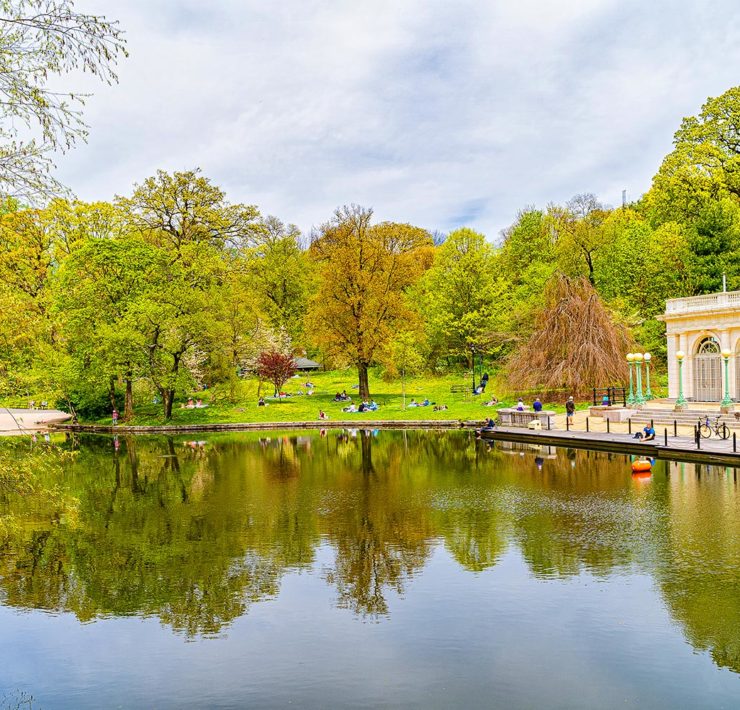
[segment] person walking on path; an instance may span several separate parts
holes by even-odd
[[[573,397],[574,396],[570,396],[566,403],[566,416],[568,420],[572,423],[575,410],[575,403]]]

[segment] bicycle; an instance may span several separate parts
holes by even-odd
[[[710,438],[714,432],[718,437],[724,440],[728,439],[730,435],[730,431],[726,424],[721,422],[721,417],[719,414],[713,424],[710,422],[710,418],[707,416],[703,424],[700,419],[698,427],[700,435],[704,438]]]

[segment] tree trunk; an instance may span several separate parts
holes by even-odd
[[[172,411],[175,392],[174,390],[167,389],[163,389],[162,392],[163,399],[164,417],[166,420],[170,420],[172,417]]]
[[[124,415],[124,421],[128,421],[134,416],[134,405],[132,385],[132,373],[127,371],[125,378],[125,392]]]
[[[368,371],[368,363],[360,360],[357,364],[359,381],[359,395],[362,400],[369,400],[370,398]]]

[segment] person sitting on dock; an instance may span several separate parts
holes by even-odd
[[[646,424],[642,432],[638,432],[635,437],[643,441],[650,441],[655,439],[655,430],[650,424]]]

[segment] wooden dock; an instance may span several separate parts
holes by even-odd
[[[691,462],[713,463],[740,467],[740,453],[733,452],[733,440],[702,439],[698,449],[694,440],[688,437],[667,437],[667,444],[664,436],[658,435],[653,442],[643,442],[623,433],[588,432],[575,430],[532,430],[510,427],[496,427],[494,430],[480,432],[482,439],[510,441],[540,445],[546,445],[612,452]]]

